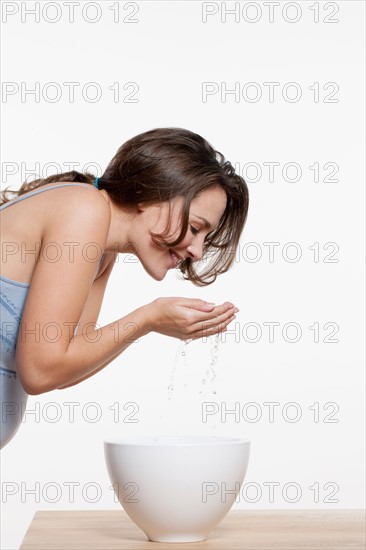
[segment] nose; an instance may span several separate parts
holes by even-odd
[[[202,259],[203,253],[203,245],[201,245],[197,243],[193,244],[190,244],[187,248],[187,252],[189,257],[194,261],[198,261]]]

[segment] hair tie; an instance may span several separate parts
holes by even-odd
[[[99,177],[96,177],[94,181],[94,186],[98,189],[99,189],[98,187]]]

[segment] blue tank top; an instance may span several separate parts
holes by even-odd
[[[19,282],[0,275],[0,392],[1,419],[0,426],[0,450],[14,437],[19,428],[26,409],[28,395],[23,388],[20,382],[15,361],[15,355],[18,333],[23,310],[30,285],[26,283]],[[60,187],[75,185],[86,185],[79,183],[68,183],[45,188],[43,187],[27,193],[1,206],[0,211],[22,200],[41,192]],[[104,257],[104,253],[100,259],[99,270]]]

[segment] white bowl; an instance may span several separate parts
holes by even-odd
[[[108,473],[116,495],[123,508],[132,521],[143,530],[149,540],[157,542],[195,542],[205,540],[210,532],[225,516],[233,505],[243,483],[247,468],[250,450],[250,441],[233,437],[187,436],[127,436],[103,442]]]

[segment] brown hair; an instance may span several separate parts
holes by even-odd
[[[103,175],[99,178],[98,187],[105,190],[114,204],[118,207],[134,206],[138,203],[147,203],[168,202],[175,197],[180,196],[184,198],[181,220],[181,233],[175,241],[169,243],[165,238],[169,228],[161,234],[152,234],[153,241],[168,247],[177,245],[183,240],[188,228],[189,209],[192,199],[204,190],[216,186],[221,186],[227,194],[227,202],[225,210],[217,228],[205,237],[202,260],[196,265],[204,265],[209,260],[204,269],[199,273],[190,257],[180,263],[180,269],[185,280],[189,280],[197,286],[205,286],[213,283],[219,274],[226,272],[233,264],[239,240],[247,218],[249,202],[249,193],[245,180],[235,173],[233,166],[201,136],[183,128],[157,128],[132,137],[120,147],[108,165]],[[5,194],[10,192],[19,196],[41,186],[59,181],[94,183],[95,176],[89,173],[82,173],[72,171],[24,183],[18,191],[2,191],[1,205],[9,201]]]

